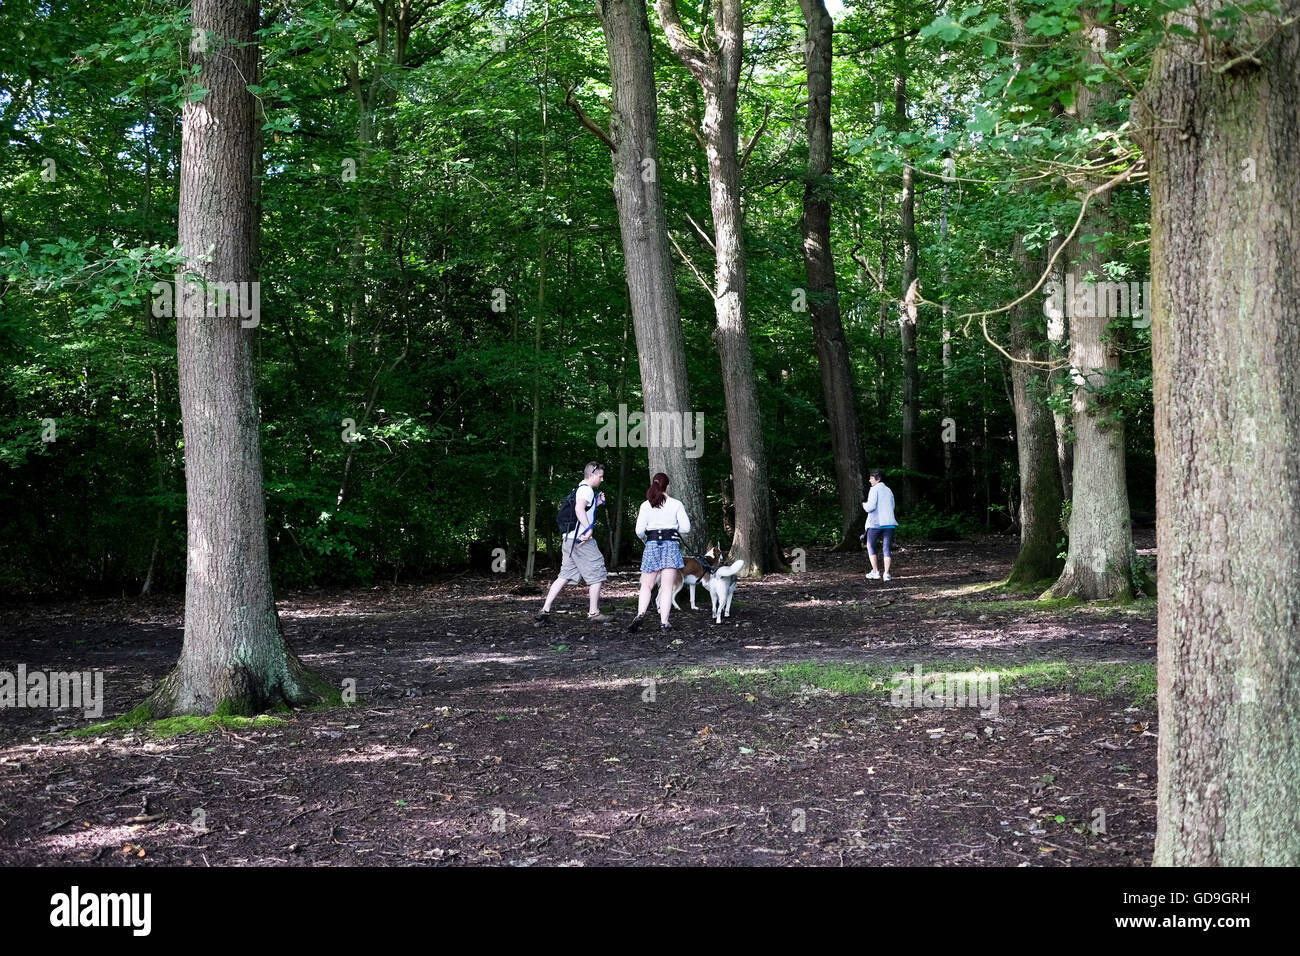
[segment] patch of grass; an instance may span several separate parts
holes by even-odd
[[[999,684],[1013,691],[1061,689],[1101,698],[1130,700],[1134,706],[1148,706],[1154,703],[1157,689],[1156,667],[1153,661],[1133,662],[1104,662],[1092,664],[1071,664],[1063,662],[1038,662],[1000,670]]]
[[[1137,617],[1155,614],[1157,605],[1154,597],[1124,601],[1083,602],[1075,598],[1065,597],[1061,598],[1031,598],[996,600],[968,600],[952,602],[958,610],[998,613],[1018,613],[1062,611],[1067,610],[1082,612],[1095,617]]]
[[[796,691],[804,687],[814,687],[839,693],[856,694],[869,692],[889,686],[889,677],[898,670],[890,665],[837,662],[823,663],[803,662],[778,667],[771,673],[777,683]]]
[[[924,677],[941,673],[998,673],[998,694],[1056,690],[1106,699],[1130,702],[1136,706],[1149,706],[1154,703],[1156,691],[1156,671],[1154,662],[1106,662],[1075,664],[1057,661],[1007,666],[982,666],[978,664],[950,664],[939,670],[924,670]],[[677,678],[689,681],[711,681],[738,693],[763,693],[780,697],[791,696],[810,687],[842,694],[873,694],[887,698],[895,686],[894,675],[909,670],[901,664],[869,662],[817,662],[807,661],[770,668],[717,668],[689,667],[659,676],[665,679]]]
[[[308,711],[341,707],[350,707],[356,705],[346,703],[343,699],[341,687],[331,684],[321,676],[313,671],[308,671],[306,675],[306,681],[310,688],[320,699],[307,707]],[[293,710],[282,703],[275,708],[276,713],[289,712]]]
[[[286,724],[284,719],[266,714],[249,717],[217,713],[211,716],[181,716],[152,720],[148,709],[144,704],[134,710],[115,719],[68,732],[69,736],[86,737],[131,730],[144,729],[153,739],[163,739],[190,733],[202,734],[221,728],[229,730],[263,729]]]
[[[805,661],[771,668],[719,668],[685,667],[671,675],[689,681],[701,680],[715,682],[733,691],[751,693],[759,690],[779,696],[788,696],[810,687],[841,693],[858,694],[889,689],[889,677],[899,669],[893,665],[852,662],[821,662]]]
[[[977,610],[989,612],[1017,612],[1062,610],[1079,606],[1081,602],[1074,598],[1044,598],[1042,599],[1028,598],[999,600],[957,602],[959,607],[964,610]]]

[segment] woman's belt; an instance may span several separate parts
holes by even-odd
[[[647,541],[681,541],[678,529],[656,529],[656,530],[646,530],[646,537]]]

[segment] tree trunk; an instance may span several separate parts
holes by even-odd
[[[760,575],[784,567],[776,536],[746,312],[746,272],[737,134],[737,103],[742,62],[744,26],[740,0],[712,0],[712,21],[716,34],[716,49],[705,50],[687,35],[677,12],[675,0],[657,0],[656,7],[671,48],[700,84],[705,96],[704,136],[708,166],[715,249],[715,310],[717,321],[714,337],[720,356],[732,462],[736,523],[730,554],[746,561],[741,574]]]
[[[1021,361],[1010,362],[1020,490],[1019,512],[1020,548],[1008,580],[1010,586],[1028,586],[1059,575],[1062,569],[1058,548],[1062,494],[1053,414],[1047,404],[1050,376],[1042,366],[1032,365],[1030,361],[1044,361],[1046,352],[1040,325],[1032,315],[1036,300],[1032,297],[1011,311],[1010,353]],[[1021,237],[1017,236],[1013,245],[1020,276],[1031,285],[1037,280],[1041,265],[1026,252]]]
[[[152,593],[165,530],[165,512],[163,497],[166,491],[167,458],[165,454],[163,437],[165,422],[162,401],[161,369],[159,361],[151,358],[149,365],[152,411],[150,428],[155,465],[155,491],[157,498],[155,509],[155,525],[149,562],[139,596],[146,597]],[[154,243],[152,221],[152,143],[148,131],[154,127],[154,116],[147,102],[142,141],[145,170],[141,208],[141,218],[146,246]],[[144,304],[144,320],[148,338],[152,341],[160,340],[166,331],[165,324],[153,315],[152,303],[147,300]],[[0,235],[0,247],[4,239]]]
[[[610,523],[610,559],[609,566],[612,570],[618,566],[622,546],[623,536],[624,515],[626,507],[626,492],[629,469],[630,451],[628,447],[624,446],[619,448],[619,461],[616,491],[613,511]],[[628,358],[627,353],[631,330],[630,313],[625,311],[623,335],[620,351],[620,371],[618,391],[618,402],[624,404],[627,400]]]
[[[1010,318],[1010,352],[1017,360],[1011,364],[1011,403],[1014,410],[1019,481],[1019,515],[1020,547],[1007,583],[1014,587],[1025,587],[1060,575],[1063,560],[1058,558],[1063,487],[1061,482],[1057,424],[1047,401],[1053,378],[1044,366],[1030,363],[1047,361],[1048,349],[1040,319],[1035,313],[1034,297],[1013,308]],[[1015,236],[1013,254],[1019,276],[1027,289],[1035,284],[1047,262],[1038,260],[1027,251],[1021,235]],[[1013,52],[1018,64],[1024,55],[1027,36],[1014,1],[1007,4],[1013,27]]]
[[[1168,34],[1132,112],[1136,128],[1146,130],[1152,204],[1152,333],[1157,477],[1159,738],[1156,866],[1294,866],[1300,863],[1300,696],[1300,582],[1300,377],[1300,274],[1300,170],[1295,145],[1300,139],[1300,37],[1294,25],[1300,0],[1284,0],[1281,11],[1293,24],[1272,36],[1277,21],[1264,13],[1243,17],[1232,47],[1216,39],[1205,47]],[[1241,49],[1253,50],[1255,61],[1218,70]],[[1173,14],[1168,21],[1197,30],[1195,20]],[[1227,5],[1216,1],[1202,15]]]
[[[537,284],[536,290],[531,397],[532,418],[530,444],[530,464],[524,581],[532,583],[536,565],[536,536],[539,499],[538,492],[540,468],[541,380],[542,330],[546,312],[546,287],[549,250],[545,211],[550,177],[548,100],[547,95],[549,63],[549,32],[546,36],[546,46],[538,79],[538,89],[541,124],[541,180],[540,199],[543,209],[538,239]]]
[[[1106,308],[1092,308],[1084,296],[1086,276],[1103,277],[1106,257],[1098,242],[1085,243],[1076,238],[1067,250],[1066,258],[1075,277],[1075,294],[1070,306],[1070,359],[1074,388],[1072,404],[1074,434],[1073,493],[1069,527],[1069,545],[1065,566],[1051,593],[1053,597],[1072,597],[1086,600],[1129,599],[1132,595],[1132,565],[1134,557],[1126,482],[1123,423],[1116,410],[1096,393],[1120,367],[1120,353],[1114,341],[1108,341]],[[1091,200],[1078,235],[1100,237],[1111,231],[1108,192]],[[1101,63],[1097,50],[1109,47],[1112,35],[1108,28],[1089,20],[1085,13],[1084,39],[1089,45],[1089,62]],[[1106,93],[1076,86],[1076,104],[1080,123],[1091,122],[1094,103]]]
[[[648,19],[644,0],[597,0],[610,61],[612,96],[610,139],[615,147],[613,155],[614,186],[639,363],[645,413],[688,414],[691,408],[683,337],[660,178],[656,96]],[[707,527],[697,459],[688,457],[686,448],[660,445],[648,448],[650,473],[663,472],[670,476],[674,496],[683,501],[693,527],[685,542],[687,549],[701,551],[706,547]]]
[[[830,203],[826,195],[832,182],[831,135],[831,91],[833,22],[822,0],[799,0],[808,32],[806,51],[809,97],[807,128],[809,143],[809,164],[805,184],[802,224],[804,259],[812,321],[829,427],[841,518],[839,550],[857,550],[865,485],[865,466],[855,387],[842,322],[830,236]]]
[[[953,363],[953,355],[951,339],[949,295],[948,291],[949,275],[947,239],[948,227],[948,209],[950,198],[950,183],[944,182],[940,223],[940,241],[942,245],[941,284],[944,290],[943,304],[941,309],[942,405],[944,418],[951,417],[950,379]],[[955,512],[954,441],[944,440],[943,445],[945,501],[949,512]]]
[[[1070,418],[1067,413],[1054,407],[1053,416],[1059,469],[1064,501],[1072,500],[1073,446],[1069,438]],[[1049,354],[1055,362],[1068,356],[1069,340],[1069,322],[1064,309],[1052,304],[1047,307],[1047,334],[1050,345]],[[1057,259],[1050,272],[1049,279],[1059,289],[1065,289],[1065,269],[1062,256]],[[1051,391],[1059,406],[1064,404],[1065,388],[1062,376],[1053,376]],[[1047,251],[1049,260],[1058,248],[1063,237],[1058,235],[1049,243]]]
[[[252,356],[254,330],[243,327],[237,309],[231,317],[206,317],[203,292],[178,294],[177,336],[179,383],[184,433],[188,531],[185,630],[180,660],[147,702],[154,718],[175,714],[254,713],[281,703],[300,705],[316,698],[310,677],[283,639],[270,580],[259,422]],[[258,5],[240,0],[193,0],[192,26],[207,32],[207,52],[194,55],[202,70],[193,80],[209,92],[184,104],[178,237],[188,273],[209,283],[251,281],[253,97],[244,88],[255,67]]]
[[[881,233],[881,246],[878,264],[878,293],[879,297],[877,323],[876,378],[876,421],[877,435],[882,431],[888,421],[890,404],[886,363],[886,344],[892,300],[887,291],[887,281],[889,260],[887,238],[884,227],[886,208],[886,188],[882,183],[878,206],[878,222]]]
[[[917,308],[912,296],[920,290],[912,288],[917,278],[917,236],[915,228],[915,190],[913,169],[910,164],[904,167],[900,208],[901,238],[903,245],[902,277],[900,285],[903,295],[900,313],[903,377],[903,391],[901,449],[902,480],[900,484],[900,504],[905,508],[914,507],[918,499],[916,474],[919,470],[918,438],[920,413],[919,402],[919,370],[917,350]],[[895,107],[895,128],[901,130],[908,128],[906,80],[907,76],[906,39],[900,23],[895,44],[896,71],[894,81]]]

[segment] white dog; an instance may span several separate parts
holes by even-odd
[[[712,605],[712,615],[715,624],[722,624],[724,615],[729,620],[731,605],[736,585],[736,576],[744,565],[744,559],[738,559],[729,565],[720,568],[707,579],[705,586],[710,594]]]

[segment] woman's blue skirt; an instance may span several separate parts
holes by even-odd
[[[670,540],[666,541],[658,541],[652,540],[646,542],[640,569],[642,573],[650,573],[659,571],[666,568],[680,569],[684,567],[684,563],[678,542]]]

